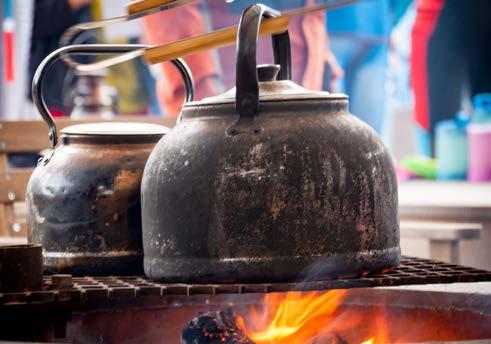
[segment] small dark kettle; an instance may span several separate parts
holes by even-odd
[[[143,171],[147,158],[158,140],[168,132],[168,128],[157,124],[120,122],[79,124],[62,129],[59,142],[55,123],[42,97],[42,85],[49,66],[60,57],[70,54],[94,54],[128,52],[142,47],[130,45],[81,45],[61,48],[49,55],[38,68],[33,80],[33,99],[41,115],[48,125],[53,150],[42,159],[31,175],[26,191],[27,219],[30,232],[29,242],[43,245],[43,260],[44,270],[49,273],[69,273],[75,275],[127,275],[143,273],[143,255],[141,233],[140,187]],[[187,94],[186,101],[192,100],[194,90],[191,76],[185,64],[178,59],[174,63],[185,81]]]

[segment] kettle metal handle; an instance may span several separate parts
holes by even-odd
[[[127,53],[136,50],[150,48],[146,45],[123,44],[119,45],[95,44],[87,44],[85,45],[73,45],[60,48],[49,54],[39,65],[34,75],[32,83],[32,93],[33,101],[37,109],[48,126],[49,132],[49,138],[54,149],[58,141],[58,136],[55,122],[43,98],[43,82],[50,66],[56,61],[66,55],[99,55],[104,54]],[[185,102],[193,101],[194,96],[194,83],[189,68],[183,60],[178,58],[171,61],[180,73],[185,85]]]
[[[260,4],[254,4],[245,9],[241,17],[238,29],[237,38],[236,86],[236,109],[241,117],[252,117],[259,111],[259,90],[256,58],[257,42],[261,20],[264,18],[269,18],[279,16],[279,12]],[[290,40],[288,30],[281,33],[272,35],[272,39],[275,64],[280,64],[280,69],[277,80],[291,80],[291,55]]]

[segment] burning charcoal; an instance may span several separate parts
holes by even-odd
[[[224,310],[203,313],[192,319],[185,327],[182,332],[181,341],[184,344],[254,344],[242,331],[237,325],[233,311],[229,308]]]

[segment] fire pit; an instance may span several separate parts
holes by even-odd
[[[279,326],[275,328],[270,327],[253,335],[246,331],[253,343],[407,343],[454,341],[467,341],[491,338],[491,295],[470,295],[463,293],[455,293],[378,289],[354,289],[346,291],[335,290],[324,293],[276,293],[265,295],[258,294],[201,296],[169,296],[167,305],[157,307],[148,305],[143,308],[134,309],[102,310],[74,315],[73,320],[68,323],[66,339],[72,342],[90,343],[102,338],[105,343],[120,343],[126,341],[153,343],[180,343],[183,328],[201,312],[207,312],[228,307],[235,313],[237,319],[242,319],[250,325],[255,321],[259,323],[269,322],[273,318]],[[292,338],[290,331],[295,327],[281,322],[300,319],[305,322]],[[308,319],[303,319],[297,311],[306,310],[296,308],[301,305],[315,308]],[[280,308],[290,314],[276,315]],[[247,343],[240,341],[231,341],[228,343]],[[221,340],[215,343],[225,342]]]
[[[491,285],[485,282],[486,293],[427,291],[371,287],[383,287],[445,283],[491,281],[491,272],[423,259],[405,257],[398,269],[377,275],[293,283],[232,284],[210,285],[157,283],[141,276],[76,277],[63,275],[45,276],[43,290],[0,294],[0,340],[64,341],[78,343],[102,342],[107,343],[137,342],[148,343],[180,343],[185,328],[202,313],[231,310],[228,323],[253,343],[396,343],[468,341],[491,338]],[[228,343],[240,343],[234,337]]]

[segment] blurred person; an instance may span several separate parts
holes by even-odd
[[[0,75],[0,118],[12,120],[32,119],[37,117],[35,109],[32,103],[25,101],[25,97],[28,87],[27,83],[29,58],[30,40],[32,28],[33,0],[0,0],[0,31],[4,31],[0,36],[0,66],[1,70]],[[11,41],[7,42],[7,36],[9,32]]]
[[[29,99],[31,99],[30,86],[35,72],[38,66],[47,55],[58,48],[61,36],[69,27],[78,23],[91,20],[90,5],[93,0],[35,0],[31,41],[29,67],[29,77],[28,81]],[[65,108],[63,102],[63,87],[64,81],[67,71],[67,67],[60,59],[51,68],[46,78],[46,82],[43,88],[43,95],[46,102],[54,116],[65,116]]]
[[[131,114],[135,115],[146,114],[157,116],[164,116],[157,97],[156,90],[156,81],[150,71],[149,67],[140,56],[139,58],[120,64],[108,68],[108,74],[106,81],[118,89],[118,114]],[[123,44],[144,44],[142,37],[143,30],[140,20],[134,20],[116,25],[108,25],[101,30],[101,34],[98,38],[106,43]],[[129,0],[94,0],[92,7],[93,20],[99,20],[105,18],[112,18],[126,15],[126,6]]]
[[[410,83],[409,74],[410,67],[409,60],[411,52],[411,33],[414,23],[416,11],[414,1],[408,8],[392,30],[390,37],[388,64],[387,92],[386,107],[387,115],[383,125],[383,140],[390,150],[392,156],[395,161],[402,161],[403,158],[414,153],[414,135],[413,131],[407,129],[413,127],[412,111],[413,105],[413,94]]]
[[[171,42],[188,37],[200,34],[206,31],[206,26],[205,19],[201,13],[199,4],[189,4],[191,5],[181,6],[142,18],[143,27],[146,34],[147,41],[153,45],[157,45]],[[162,107],[167,115],[172,117],[176,117],[180,111],[181,106],[184,95],[184,86],[179,73],[172,64],[167,62],[160,64],[163,72],[157,83],[157,93]],[[187,56],[185,59],[192,72],[196,90],[195,95],[197,99],[216,94],[219,89],[217,84],[218,76],[211,52],[207,51]]]
[[[332,59],[331,52],[326,52],[326,62],[335,68],[327,69],[324,84],[324,88],[331,91],[338,91],[348,94],[350,98],[350,111],[368,124],[381,134],[386,115],[386,87],[388,64],[389,39],[392,26],[403,13],[411,1],[405,0],[362,0],[350,5],[326,12],[326,19],[331,51],[339,62],[339,66],[334,65],[329,61]],[[342,76],[337,83],[332,81],[337,76]]]
[[[415,23],[412,32],[411,79],[414,95],[414,119],[416,123],[419,153],[429,156],[434,156],[433,143],[435,125],[440,121],[454,118],[455,114],[461,109],[463,90],[467,89],[472,97],[479,93],[491,92],[491,1],[485,0],[462,1],[458,0],[420,0],[417,2]]]
[[[325,27],[325,19],[322,12],[312,14],[291,19],[288,29],[291,41],[292,61],[292,78],[294,82],[309,89],[316,90],[322,90],[324,66],[324,51],[328,50],[328,42]],[[212,29],[217,29],[238,24],[241,14],[245,8],[255,3],[255,1],[245,0],[236,0],[230,4],[220,1],[210,1],[208,5],[209,15],[213,24]],[[222,81],[226,90],[235,86],[235,67],[236,47],[232,45],[218,50],[220,65],[223,71]],[[277,10],[282,11],[294,8],[312,6],[317,2],[313,0],[296,0],[287,2],[279,0],[268,0],[261,3]],[[270,63],[274,60],[270,37],[261,37],[258,41],[258,49],[257,64]]]
[[[212,0],[200,4],[188,5],[152,15],[143,19],[144,27],[150,44],[160,44],[174,41],[194,35],[238,24],[242,11],[248,6],[256,2],[245,0],[237,0],[230,4],[223,1],[216,1]],[[289,29],[292,51],[292,77],[295,82],[309,89],[318,90],[322,89],[325,58],[325,53],[328,49],[328,42],[325,27],[324,13],[315,13],[302,17],[294,18],[290,23]],[[236,47],[233,45],[216,50],[198,53],[184,58],[192,71],[196,87],[196,98],[200,99],[204,97],[214,95],[235,86],[235,51]],[[173,116],[178,116],[183,97],[183,85],[178,74],[170,64],[164,62],[162,66],[165,76],[158,86],[158,93],[167,113]],[[272,62],[273,54],[270,37],[263,37],[258,40],[258,64]],[[313,5],[316,1],[310,0],[298,0],[287,2],[276,0],[262,1],[266,5],[279,10],[284,10],[288,8]],[[334,56],[330,63],[335,64]]]

